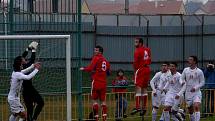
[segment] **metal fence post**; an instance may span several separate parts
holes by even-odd
[[[14,22],[13,13],[14,15],[13,10],[13,6],[14,0],[10,0],[9,5],[9,18],[10,30],[9,34],[13,34],[13,28]]]
[[[203,50],[204,44],[204,15],[202,15],[202,23],[201,21],[202,24],[201,31],[202,29],[201,34],[201,46],[202,52],[201,53],[202,63],[201,67],[202,66],[203,69],[204,65],[204,48]]]
[[[82,13],[81,8],[82,8],[81,4],[82,6],[82,1],[80,0],[76,0],[78,4],[77,3],[78,9],[78,13],[77,11],[78,15],[77,16],[78,20],[77,18],[78,28],[77,26],[78,30],[78,36],[77,34],[78,38],[77,36],[78,40],[78,49],[79,47],[78,52],[78,67],[81,67],[82,65],[82,41],[81,43],[82,39],[82,27],[81,29],[82,25],[81,26],[82,22],[82,16],[81,11]],[[79,110],[78,108],[79,112],[79,121],[82,121],[83,119],[82,112],[83,114],[82,109],[82,72],[79,72],[78,75],[78,79],[79,79],[78,83],[79,93],[78,100]],[[79,71],[79,70],[80,69],[76,70]]]

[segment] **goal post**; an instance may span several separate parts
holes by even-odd
[[[66,108],[67,114],[66,112],[67,117],[67,121],[71,121],[72,119],[71,113],[72,115],[71,108],[71,100],[72,102],[71,97],[71,44],[70,35],[1,35],[0,37],[0,41],[2,40],[6,40],[6,42],[9,42],[11,40],[24,40],[22,39],[29,40],[35,40],[52,39],[65,39],[66,41],[66,46],[65,44],[66,50],[66,56],[65,54],[66,58],[65,60],[66,62],[66,78],[65,76],[66,80],[66,106],[67,110]]]

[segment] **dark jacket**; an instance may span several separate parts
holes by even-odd
[[[211,69],[207,68],[205,69],[204,70],[205,82],[205,86],[204,87],[208,89],[215,89],[215,69]]]

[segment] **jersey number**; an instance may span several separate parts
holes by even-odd
[[[102,71],[106,71],[107,66],[106,68],[106,62],[104,60],[102,63]]]
[[[149,56],[147,51],[144,51],[144,60],[146,60],[150,57]]]

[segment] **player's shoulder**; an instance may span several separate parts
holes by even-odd
[[[203,73],[203,71],[199,68],[197,68],[197,72],[199,73]]]
[[[14,78],[18,78],[22,75],[24,74],[21,72],[17,72],[13,71],[11,77]]]
[[[177,76],[181,76],[181,73],[177,72],[176,73]]]
[[[186,72],[190,70],[190,67],[185,67],[187,68],[184,68],[183,72]]]
[[[161,75],[163,73],[160,71],[158,72],[156,72],[155,75]]]
[[[12,76],[16,76],[22,74],[22,72],[17,72],[13,71],[12,74]]]

